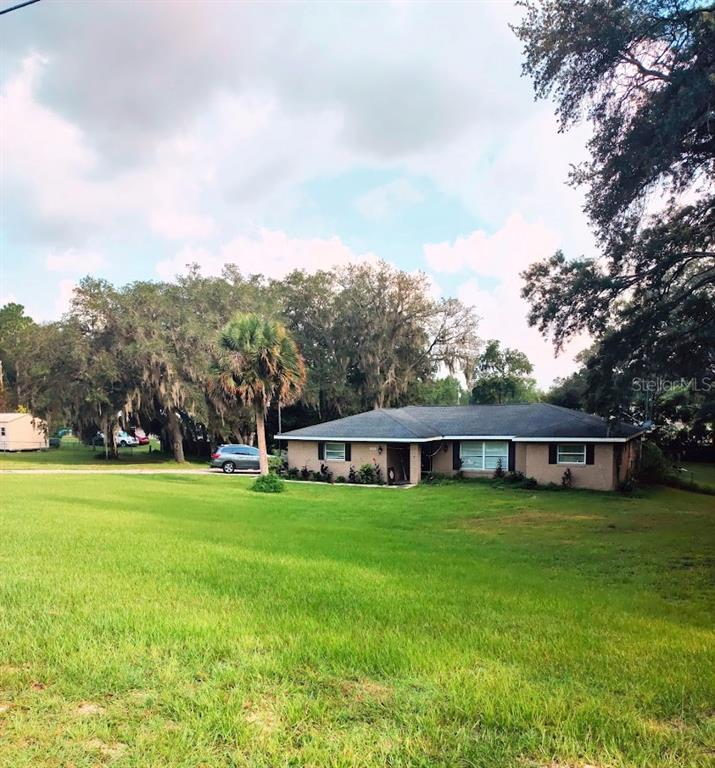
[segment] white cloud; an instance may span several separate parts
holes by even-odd
[[[130,233],[138,253],[166,253],[166,242],[176,254],[135,274],[121,274],[123,280],[155,273],[170,278],[194,260],[215,275],[229,262],[245,271],[280,276],[294,268],[314,269],[375,256],[354,252],[338,235],[342,232],[309,184],[364,170],[398,179],[357,196],[353,206],[373,222],[422,201],[422,190],[445,205],[437,214],[424,208],[426,223],[442,225],[441,213],[471,216],[482,228],[462,237],[425,245],[423,258],[442,283],[462,275],[462,293],[480,300],[481,333],[509,332],[530,355],[534,331],[526,331],[518,272],[561,245],[569,256],[592,249],[579,194],[565,185],[570,163],[584,159],[585,129],[558,135],[550,104],[533,104],[530,82],[520,77],[520,45],[506,25],[522,12],[507,3],[341,5],[328,15],[316,4],[292,3],[280,14],[261,4],[220,4],[208,14],[199,6],[171,0],[135,6],[108,0],[83,12],[81,35],[60,4],[49,4],[41,16],[17,14],[4,58],[4,82],[0,93],[2,184],[6,198],[31,225],[19,225],[26,254],[51,252],[45,267],[70,276],[101,266],[94,249],[110,251]],[[540,381],[555,366],[537,351]],[[354,236],[371,245],[369,220]],[[24,299],[20,283],[7,287]],[[418,260],[399,265],[412,270]],[[534,350],[547,349],[538,338]],[[420,179],[419,190],[408,179]]]
[[[405,179],[396,180],[374,188],[358,198],[355,204],[359,212],[367,218],[376,219],[384,218],[395,211],[403,207],[419,203],[424,199],[422,194],[412,183]]]
[[[481,288],[478,279],[473,278],[463,282],[458,291],[458,298],[465,303],[474,306],[477,313],[481,318],[478,330],[480,337],[485,340],[496,339],[504,346],[518,349],[526,353],[534,368],[534,376],[541,387],[548,387],[554,378],[567,375],[573,372],[576,367],[574,356],[589,345],[589,339],[583,336],[574,339],[558,357],[555,356],[551,342],[543,338],[537,329],[528,326],[526,319],[528,306],[511,284],[503,283],[491,290]]]
[[[326,238],[292,238],[282,231],[260,229],[256,238],[238,236],[215,251],[204,248],[184,247],[173,258],[159,262],[156,273],[163,279],[171,279],[178,274],[184,273],[188,264],[198,263],[204,275],[218,275],[226,265],[234,264],[245,274],[259,273],[274,278],[279,278],[296,269],[303,269],[309,272],[354,263],[377,260],[373,253],[356,254],[338,237]]]
[[[55,316],[60,316],[69,310],[74,291],[77,286],[76,282],[71,279],[63,279],[59,281],[58,290],[58,295],[54,306]]]
[[[150,225],[153,231],[171,240],[189,240],[204,239],[212,235],[215,230],[215,222],[211,217],[187,212],[183,213],[173,210],[155,210],[150,216]]]
[[[559,235],[541,220],[531,223],[527,222],[521,213],[513,213],[499,230],[490,235],[482,230],[477,230],[466,236],[460,236],[453,242],[444,242],[424,245],[424,254],[429,267],[436,272],[456,273],[467,269],[482,275],[495,277],[509,281],[517,279],[520,272],[534,261],[551,255],[559,244]]]
[[[540,221],[530,223],[519,213],[509,217],[501,228],[490,235],[480,230],[450,242],[424,245],[425,258],[430,268],[436,272],[458,274],[462,279],[457,295],[462,302],[474,306],[480,318],[479,335],[484,339],[497,339],[505,346],[513,347],[525,352],[535,367],[535,376],[540,385],[547,386],[555,377],[567,375],[575,369],[573,356],[588,345],[588,338],[577,338],[556,358],[551,343],[543,338],[535,328],[529,327],[527,320],[529,305],[520,295],[522,284],[520,273],[531,263],[551,255],[559,244],[558,234]]]
[[[68,250],[52,252],[47,256],[45,264],[46,268],[51,271],[75,274],[88,274],[104,266],[106,262],[103,256],[99,253],[83,251],[76,249],[66,249]]]

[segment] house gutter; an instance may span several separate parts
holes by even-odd
[[[385,443],[424,443],[436,441],[455,440],[510,440],[517,443],[570,442],[577,441],[587,443],[625,443],[644,434],[644,430],[627,437],[609,437],[599,438],[575,436],[558,436],[518,437],[511,435],[437,435],[425,438],[392,438],[383,436],[369,437],[352,437],[319,435],[311,436],[293,436],[277,434],[274,438],[278,440],[313,441],[356,442]]]

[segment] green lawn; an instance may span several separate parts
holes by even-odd
[[[187,475],[92,476],[3,476],[0,515],[0,766],[89,766],[384,766],[607,767],[711,766],[713,757],[715,511],[712,497],[667,488],[640,499],[594,493],[497,490],[485,484],[458,484],[402,490],[328,487],[293,483],[279,496],[254,494],[248,479]]]
[[[686,471],[679,476],[687,480],[691,480],[702,485],[715,488],[715,464],[702,462],[686,462],[681,465]]]
[[[103,447],[93,447],[84,445],[75,438],[64,437],[60,448],[53,448],[42,451],[14,452],[0,452],[0,469],[84,469],[133,468],[153,467],[164,464],[168,468],[193,468],[207,466],[208,459],[189,459],[186,464],[178,465],[170,455],[160,453],[158,441],[152,440],[150,453],[149,445],[132,448],[118,448],[118,458],[106,461]]]

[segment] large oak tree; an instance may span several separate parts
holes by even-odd
[[[599,342],[600,381],[623,374],[707,377],[715,365],[715,17],[712,5],[680,0],[526,0],[523,20],[514,30],[524,44],[524,72],[533,79],[537,98],[554,97],[562,131],[585,118],[593,128],[588,161],[573,170],[571,182],[586,191],[585,210],[594,228],[600,252],[599,258],[567,258],[561,251],[525,271],[523,295],[531,303],[530,322],[553,339],[557,349],[572,335],[587,329]]]

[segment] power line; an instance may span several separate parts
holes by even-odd
[[[41,0],[26,0],[26,1],[18,4],[14,6],[1,10],[0,11],[0,15],[2,15],[10,12],[38,2]]]

